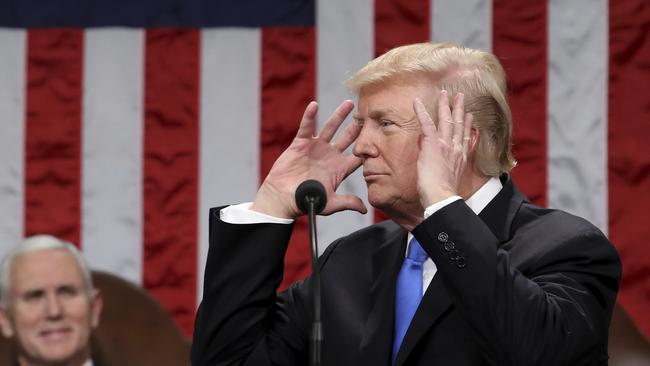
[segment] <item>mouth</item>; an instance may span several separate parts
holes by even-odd
[[[365,180],[368,181],[377,179],[382,176],[385,176],[386,174],[376,172],[368,171],[364,171],[363,174]]]
[[[43,338],[48,341],[56,341],[60,340],[64,338],[70,333],[71,333],[72,329],[68,327],[58,327],[60,328],[55,328],[43,330],[39,332],[39,336]]]

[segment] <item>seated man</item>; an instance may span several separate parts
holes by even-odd
[[[512,117],[506,99],[505,73],[496,57],[490,53],[449,44],[424,43],[396,48],[373,60],[353,76],[347,86],[359,98],[354,122],[333,138],[354,104],[347,100],[328,118],[319,134],[316,130],[317,103],[309,103],[294,141],[275,162],[252,203],[218,208],[210,211],[210,246],[206,266],[203,299],[198,310],[191,357],[194,365],[307,365],[312,312],[311,277],[279,294],[275,293],[282,279],[283,259],[291,233],[293,220],[300,215],[293,198],[297,186],[307,178],[322,181],[329,197],[323,215],[345,210],[367,211],[360,197],[336,194],[336,189],[350,173],[362,166],[370,204],[386,213],[390,219],[335,240],[320,258],[318,268],[322,281],[323,365],[453,365],[457,366],[607,365],[607,333],[621,273],[619,255],[605,236],[589,222],[561,211],[537,207],[518,191],[509,173],[516,164],[511,152]],[[354,143],[353,156],[344,153]]]
[[[3,336],[14,339],[17,352],[15,364],[22,366],[38,365],[43,366],[53,365],[62,366],[100,366],[101,362],[92,356],[90,342],[91,331],[98,325],[102,304],[102,299],[99,293],[93,286],[89,270],[81,254],[74,245],[51,236],[37,235],[26,239],[6,256],[0,268],[0,325]]]

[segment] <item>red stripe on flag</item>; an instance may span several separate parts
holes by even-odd
[[[493,0],[493,50],[504,66],[508,80],[509,92],[509,104],[512,110],[513,121],[514,154],[519,164],[513,171],[513,176],[520,189],[533,201],[544,206],[547,200],[547,115],[546,111],[547,99],[547,1],[511,0]]]
[[[430,40],[430,0],[375,0],[375,12],[374,16],[375,22],[375,55],[378,56],[395,47],[407,44],[421,42],[425,42]]]
[[[186,334],[192,334],[196,294],[197,217],[198,201],[199,121],[200,37],[198,30],[158,29],[146,31],[146,42],[144,169],[144,256],[143,275],[145,288],[163,304]]]
[[[375,36],[374,41],[374,53],[376,57],[384,53],[393,48],[403,45],[422,42],[426,42],[430,40],[430,0],[375,0],[374,15]],[[376,207],[374,210],[374,222],[380,222],[388,219],[387,215]]]
[[[646,0],[630,0],[626,1],[609,1],[609,102],[608,149],[609,214],[610,236],[621,254],[623,265],[623,277],[618,299],[630,314],[646,337],[650,339],[650,262],[650,250],[647,243],[650,236],[650,156],[650,131],[648,124],[650,113],[650,87],[648,82],[650,73],[650,6]]]
[[[83,38],[83,32],[79,30],[60,29],[29,30],[28,36],[25,153],[25,234],[48,233],[80,245],[81,177],[80,165]]]
[[[314,99],[315,91],[315,64],[316,60],[315,31],[312,27],[293,27],[291,28],[267,28],[262,31],[262,76],[261,107],[261,177],[266,177],[273,163],[281,153],[292,141],[299,125],[304,109],[310,101]],[[296,280],[304,277],[310,272],[308,230],[305,218],[297,220],[285,259],[284,280],[280,287],[280,291]]]

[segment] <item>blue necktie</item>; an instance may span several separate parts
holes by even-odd
[[[394,334],[392,354],[392,362],[394,363],[406,332],[421,300],[423,281],[422,277],[423,271],[423,265],[428,255],[414,237],[409,244],[406,257],[403,263],[397,279],[395,303],[395,315]]]

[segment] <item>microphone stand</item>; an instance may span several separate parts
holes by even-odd
[[[312,270],[312,278],[313,320],[310,338],[309,353],[309,361],[311,366],[321,366],[323,334],[321,319],[321,291],[320,274],[318,266],[318,250],[316,232],[316,213],[320,213],[325,207],[327,202],[327,194],[323,184],[315,180],[311,179],[303,182],[297,187],[295,195],[296,205],[302,212],[308,215],[311,248]]]
[[[321,349],[323,340],[323,336],[321,318],[321,299],[320,276],[318,265],[318,251],[316,231],[315,198],[309,196],[308,200],[309,208],[308,217],[310,236],[312,267],[312,279],[313,305],[313,309],[314,313],[310,341],[310,365],[315,366],[321,366]]]

